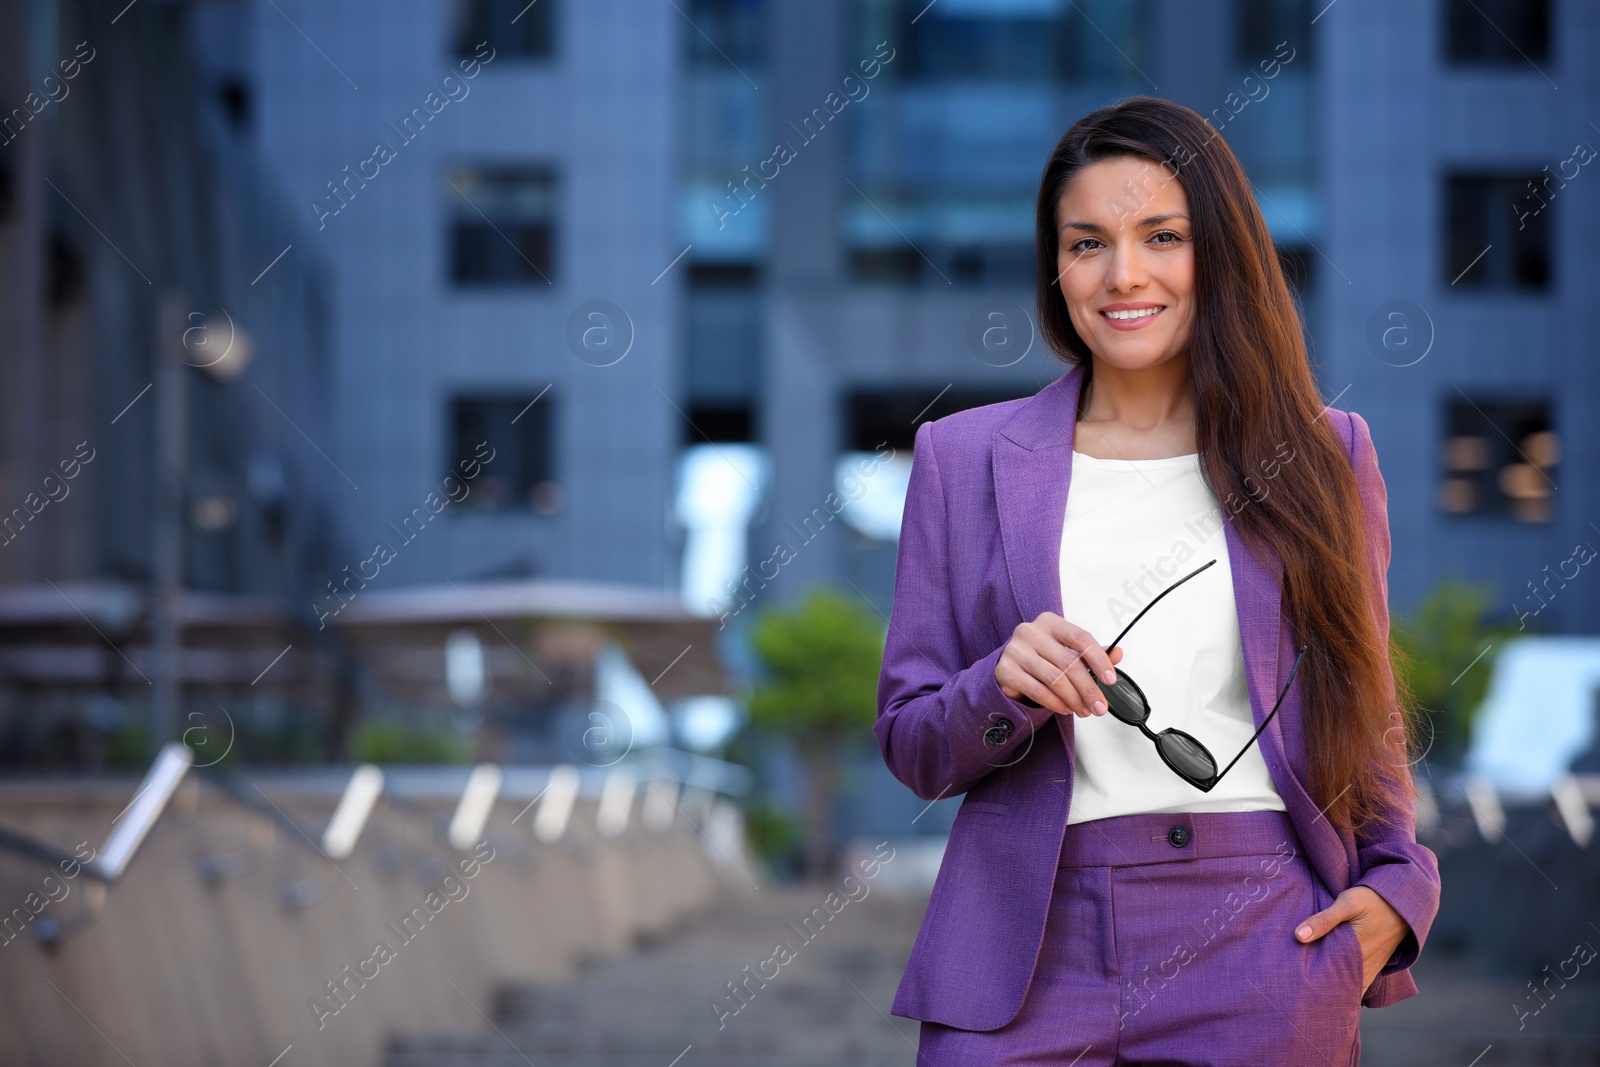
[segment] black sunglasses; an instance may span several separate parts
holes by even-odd
[[[1250,740],[1219,774],[1215,759],[1207,748],[1190,734],[1172,727],[1153,734],[1146,724],[1152,712],[1148,700],[1134,680],[1119,668],[1114,668],[1118,679],[1108,685],[1095,676],[1094,681],[1105,696],[1108,710],[1122,722],[1135,726],[1154,742],[1162,759],[1171,770],[1200,790],[1209,792],[1256,741],[1285,699],[1308,645],[1301,645],[1287,683],[1271,710]],[[1169,592],[1218,561],[1213,559],[1176,581],[1144,607],[1105,650],[1108,654],[1147,611]],[[1019,701],[1031,707],[1043,706],[1023,695]]]

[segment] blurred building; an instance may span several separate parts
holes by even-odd
[[[448,574],[553,574],[677,585],[683,530],[672,518],[675,453],[694,444],[757,442],[773,460],[771,484],[751,538],[751,565],[801,536],[770,595],[781,600],[811,581],[853,581],[876,600],[888,597],[894,536],[849,507],[823,537],[804,524],[837,486],[841,453],[908,450],[917,422],[967,405],[1033,392],[1060,372],[1031,332],[1031,215],[1038,174],[1053,142],[1082,113],[1135,92],[1167,96],[1206,114],[1244,161],[1297,290],[1329,400],[1370,414],[1392,489],[1396,557],[1437,561],[1394,574],[1395,601],[1411,602],[1440,568],[1495,576],[1507,606],[1537,576],[1514,570],[1584,536],[1583,502],[1556,504],[1564,431],[1554,384],[1575,404],[1583,394],[1548,358],[1508,359],[1513,350],[1553,351],[1569,317],[1545,312],[1586,259],[1555,239],[1560,211],[1580,212],[1587,98],[1580,82],[1560,96],[1561,42],[1593,39],[1592,17],[1577,4],[1442,2],[1380,12],[1361,0],[1320,8],[1309,0],[937,0],[694,0],[677,6],[457,0],[393,8],[374,24],[361,3],[202,5],[205,75],[246,125],[336,274],[335,365],[341,463],[369,488],[347,504],[358,538],[406,510],[474,439],[494,438],[498,449],[462,519],[393,567],[395,582]],[[1538,621],[1555,629],[1593,625],[1572,596]]]
[[[361,491],[347,497],[346,515],[358,543],[381,538],[465,459],[490,455],[454,515],[384,566],[383,585],[450,578],[556,576],[676,585],[675,547],[669,528],[669,488],[682,416],[678,342],[682,247],[672,226],[674,158],[680,140],[674,86],[680,16],[668,5],[492,0],[316,3],[214,4],[198,12],[201,61],[215,93],[239,98],[249,132],[310,237],[301,251],[329,259],[336,281],[332,396],[339,413],[333,453]]]
[[[1306,299],[1312,244],[1321,240],[1314,158],[1314,89],[1318,72],[1305,4],[1012,0],[863,0],[759,4],[709,1],[686,8],[706,37],[738,46],[712,48],[688,32],[685,216],[691,240],[685,357],[692,410],[708,412],[704,424],[763,443],[775,463],[769,505],[752,535],[750,573],[734,606],[759,608],[813,581],[852,587],[886,617],[891,607],[897,525],[916,426],[961,408],[1034,393],[1066,369],[1047,353],[1033,326],[1034,205],[1042,166],[1063,132],[1084,112],[1144,92],[1184,102],[1216,119],[1253,176],[1286,266]],[[937,832],[947,827],[956,803],[925,806],[890,778],[874,749],[863,754],[838,815],[847,833]],[[1257,96],[1253,112],[1230,113],[1246,91]],[[767,780],[790,790],[788,771],[775,764]],[[840,460],[869,463],[854,474]]]
[[[887,611],[893,543],[847,524],[813,543],[795,530],[837,485],[834,468],[841,450],[909,449],[915,422],[967,405],[1032,392],[1059,372],[1015,314],[1031,308],[1031,212],[1038,174],[1053,142],[1081,113],[1134,92],[1170,97],[1204,114],[1242,159],[1300,301],[1326,398],[1369,418],[1385,468],[1395,542],[1392,600],[1407,609],[1445,572],[1491,583],[1496,613],[1548,632],[1585,632],[1600,624],[1593,598],[1562,592],[1592,555],[1591,481],[1560,473],[1592,448],[1580,414],[1594,399],[1575,305],[1596,262],[1580,239],[1590,211],[1582,173],[1595,152],[1594,97],[1575,64],[1600,37],[1596,14],[1583,4],[1449,1],[1398,8],[1307,0],[1100,3],[1057,0],[853,0],[800,4],[709,1],[685,8],[703,33],[687,30],[685,218],[690,222],[686,390],[702,426],[763,442],[776,461],[771,510],[752,542],[756,560],[785,538],[798,550],[778,581],[780,595],[806,581],[851,579]],[[985,343],[984,326],[1009,326],[1011,348]]]
[[[46,3],[0,2],[0,526],[0,747],[9,758],[97,763],[105,754],[96,739],[142,722],[154,696],[163,632],[207,646],[182,665],[197,701],[216,688],[244,689],[291,640],[299,645],[249,697],[267,715],[330,714],[328,644],[302,635],[314,593],[349,552],[342,533],[341,474],[324,452],[332,437],[330,276],[266,178],[251,145],[230,133],[225,99],[195,93],[183,6],[52,0]],[[163,623],[158,589],[188,590],[171,601]]]
[[[1583,311],[1600,259],[1581,235],[1595,227],[1596,198],[1586,188],[1600,135],[1594,122],[1600,91],[1585,77],[1586,59],[1600,40],[1600,13],[1592,5],[1549,0],[1501,4],[1462,0],[1389,8],[1363,2],[1335,8],[1316,24],[1325,84],[1318,85],[1316,106],[1319,184],[1325,222],[1315,266],[1320,314],[1315,346],[1327,365],[1323,393],[1368,418],[1385,471],[1394,544],[1391,596],[1397,608],[1409,608],[1436,577],[1448,573],[1491,584],[1497,614],[1532,633],[1581,634],[1600,630],[1600,602],[1585,590],[1584,564],[1600,544],[1596,525],[1595,430],[1587,415],[1597,400]]]
[[[1269,213],[1274,232],[1296,264],[1315,231],[1309,91],[1315,66],[1309,48],[1276,43],[1305,40],[1303,5],[1029,0],[838,0],[820,4],[774,4],[768,16],[776,63],[767,73],[775,102],[760,140],[788,143],[797,155],[738,217],[768,199],[764,249],[756,261],[766,280],[761,390],[753,409],[777,465],[772,512],[756,540],[761,549],[787,539],[796,550],[792,580],[849,580],[887,614],[892,591],[894,538],[867,527],[848,506],[837,531],[811,538],[806,522],[836,488],[842,497],[859,492],[835,473],[840,450],[864,455],[889,449],[908,462],[917,423],[972,405],[1031,394],[1065,371],[1045,350],[1032,324],[1034,205],[1043,164],[1062,133],[1082,114],[1127,95],[1150,92],[1228,115],[1223,101],[1246,74],[1271,64],[1270,103],[1227,134],[1282,212]],[[869,479],[868,493],[904,491],[892,466]],[[706,350],[691,337],[690,365]],[[824,129],[821,121],[836,106],[842,110]]]
[[[847,583],[888,613],[898,509],[916,423],[969,405],[1033,393],[1061,372],[1031,325],[1031,217],[1039,172],[1054,141],[1082,113],[1135,92],[1170,97],[1205,114],[1243,160],[1300,301],[1325,397],[1372,424],[1390,491],[1393,604],[1404,611],[1446,572],[1493,582],[1498,612],[1543,630],[1581,632],[1598,624],[1572,557],[1590,535],[1587,482],[1561,474],[1589,447],[1578,412],[1592,399],[1571,302],[1594,267],[1581,234],[1594,98],[1574,63],[1597,36],[1596,15],[1573,3],[1452,0],[1394,8],[1368,0],[688,0],[674,5],[556,0],[282,2],[197,5],[202,76],[264,158],[310,234],[305,247],[334,268],[332,371],[339,463],[364,490],[344,498],[357,540],[381,533],[481,439],[497,450],[461,513],[387,568],[384,582],[541,574],[678,587],[687,535],[674,510],[679,455],[717,449],[758,496],[746,552],[712,610],[738,625],[816,582]],[[847,463],[892,451],[896,459],[852,480]],[[733,444],[759,445],[769,464],[758,479]]]

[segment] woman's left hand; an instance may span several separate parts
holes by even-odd
[[[1304,944],[1328,934],[1339,922],[1348,921],[1361,947],[1363,959],[1363,994],[1409,932],[1409,925],[1380,894],[1366,886],[1356,885],[1342,892],[1329,907],[1307,918],[1296,930],[1296,938]]]

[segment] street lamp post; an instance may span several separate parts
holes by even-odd
[[[184,487],[186,460],[186,364],[182,342],[188,303],[180,291],[165,293],[159,308],[154,356],[155,370],[156,470],[152,544],[154,584],[150,617],[150,636],[154,659],[147,748],[153,759],[174,736],[180,719],[182,635],[181,604],[184,575]]]

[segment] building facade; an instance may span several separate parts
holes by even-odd
[[[330,397],[330,277],[315,254],[276,259],[284,248],[305,243],[248,143],[234,136],[224,99],[198,91],[187,6],[55,0],[45,3],[0,3],[0,531],[0,746],[6,761],[99,765],[118,744],[137,762],[149,740],[137,737],[153,708],[164,709],[169,738],[189,725],[181,699],[158,684],[165,637],[187,628],[219,646],[189,655],[182,670],[193,700],[215,719],[211,693],[235,687],[265,720],[302,720],[311,736],[330,707],[308,691],[334,659],[332,646],[306,634],[312,598],[335,561],[348,557],[335,469],[320,450],[336,420]],[[251,682],[280,650],[286,654],[275,675],[252,689]]]
[[[309,248],[334,264],[337,308],[333,395],[340,414],[335,450],[351,479],[343,504],[357,542],[386,540],[465,455],[493,455],[451,510],[401,547],[378,581],[394,585],[438,579],[551,575],[672,586],[677,578],[668,498],[679,422],[678,287],[670,176],[678,137],[674,84],[678,16],[671,8],[622,2],[510,4],[488,1],[326,4],[297,2],[245,5],[236,16],[238,70],[216,75],[245,85],[253,103],[254,139],[310,230]]]
[[[1600,38],[1600,14],[1589,5],[1558,0],[1476,5],[1460,0],[1386,7],[1361,1],[1318,22],[1323,68],[1316,103],[1321,186],[1328,226],[1321,250],[1319,354],[1327,364],[1324,395],[1367,417],[1384,466],[1394,547],[1390,597],[1397,611],[1412,607],[1434,580],[1448,573],[1491,586],[1494,613],[1527,633],[1590,633],[1600,626],[1600,602],[1583,592],[1583,565],[1600,545],[1596,517],[1592,411],[1598,398],[1581,307],[1600,261],[1584,235],[1595,231],[1597,199],[1585,186],[1600,132],[1592,122],[1600,98],[1584,57]]]
[[[1389,591],[1398,617],[1449,575],[1489,584],[1492,614],[1543,632],[1587,632],[1600,608],[1577,587],[1592,535],[1586,411],[1594,396],[1576,303],[1593,268],[1588,167],[1596,92],[1581,61],[1600,15],[1564,0],[1426,0],[1394,6],[1367,0],[691,0],[679,4],[490,0],[322,5],[288,1],[243,7],[235,75],[253,99],[254,140],[311,228],[310,247],[334,264],[337,454],[356,485],[342,494],[356,538],[383,536],[473,440],[492,439],[501,456],[471,502],[398,559],[384,582],[528,572],[677,586],[685,534],[673,515],[676,459],[688,450],[756,444],[769,460],[741,566],[716,611],[744,620],[820,582],[854,590],[886,616],[891,604],[897,497],[917,423],[969,405],[1031,394],[1063,372],[1034,330],[1030,247],[1035,186],[1050,148],[1076,117],[1135,92],[1179,100],[1207,117],[1242,159],[1299,301],[1324,398],[1367,417],[1383,462],[1394,542]],[[840,462],[890,452],[899,457],[856,499]]]

